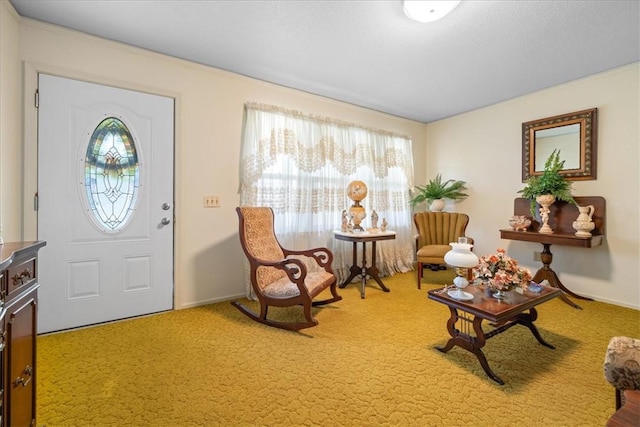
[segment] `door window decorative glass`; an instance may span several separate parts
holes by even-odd
[[[119,118],[109,117],[100,122],[93,132],[88,144],[85,162],[84,184],[86,192],[89,209],[96,223],[108,233],[115,233],[124,227],[130,219],[135,209],[139,190],[140,174],[140,169],[136,147],[131,133],[126,125]]]

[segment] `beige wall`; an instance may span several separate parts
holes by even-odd
[[[25,92],[28,99],[36,88],[37,71],[176,97],[176,187],[175,262],[176,309],[244,295],[242,255],[237,236],[237,218],[234,208],[238,205],[239,155],[244,102],[249,101],[267,103],[409,135],[413,139],[416,170],[423,176],[425,172],[425,127],[422,123],[406,120],[223,71],[191,63],[26,19],[20,24],[20,53],[25,65]],[[36,152],[36,110],[28,104],[24,110],[26,150],[34,156]],[[217,209],[202,208],[203,195],[219,195],[223,206]],[[35,164],[27,164],[26,193],[35,191]],[[36,214],[29,213],[25,217],[27,237],[35,237]]]
[[[574,183],[574,195],[603,195],[607,201],[607,234],[604,245],[590,250],[552,246],[553,266],[569,289],[600,300],[640,308],[639,197],[639,70],[638,63],[427,125],[402,119],[301,92],[77,33],[66,29],[16,17],[8,2],[2,0],[1,56],[0,165],[5,240],[22,238],[16,230],[24,223],[25,238],[35,238],[36,217],[31,208],[31,194],[35,191],[36,111],[30,104],[38,71],[174,97],[176,101],[176,309],[243,295],[242,257],[237,238],[238,165],[243,104],[246,100],[273,104],[406,134],[413,138],[416,184],[420,184],[441,171],[444,178],[466,179],[470,187],[470,197],[459,204],[448,204],[447,209],[469,212],[471,219],[469,233],[477,240],[476,253],[486,254],[501,246],[534,270],[539,266],[533,259],[533,252],[542,250],[536,244],[500,240],[498,230],[505,227],[517,192],[521,187],[521,122],[594,107],[599,108],[598,180]],[[223,203],[220,209],[202,209],[202,195],[219,195]],[[24,114],[16,114],[16,105],[22,105],[22,75],[11,70],[24,66]],[[17,167],[22,150],[19,131],[24,117],[23,142],[27,155],[21,169]],[[17,192],[23,171],[26,198]]]
[[[597,107],[598,117],[597,180],[573,183],[573,194],[577,196],[603,196],[607,203],[605,244],[600,247],[588,249],[552,246],[551,251],[554,255],[552,266],[565,286],[579,294],[620,305],[640,308],[640,215],[640,171],[640,65],[636,63],[623,67],[427,125],[427,171],[430,176],[442,171],[444,177],[466,180],[470,187],[470,198],[450,208],[469,213],[471,218],[468,231],[476,240],[477,254],[488,254],[503,246],[511,255],[535,271],[541,265],[533,260],[533,252],[542,250],[541,244],[501,240],[498,230],[507,227],[507,221],[513,212],[513,200],[524,185],[521,180],[521,123],[532,120]]]
[[[6,241],[21,240],[22,212],[22,193],[21,180],[22,168],[21,161],[22,157],[21,144],[21,108],[22,102],[20,80],[21,81],[18,38],[19,30],[19,17],[12,7],[4,0],[0,5],[0,172],[0,236]]]

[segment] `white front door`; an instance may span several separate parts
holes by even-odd
[[[47,246],[39,254],[39,290],[38,333],[44,333],[167,310],[173,308],[173,195],[174,101],[170,98],[41,74],[39,78],[38,142],[38,239],[47,241]]]

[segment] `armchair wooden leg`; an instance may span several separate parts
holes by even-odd
[[[423,273],[423,264],[420,262],[418,262],[417,265],[417,285],[418,289],[421,289],[421,284]]]

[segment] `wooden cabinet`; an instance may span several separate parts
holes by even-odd
[[[37,266],[37,252],[46,242],[15,242],[0,245],[0,351],[2,363],[2,369],[0,373],[0,404],[2,405],[0,426],[35,426],[36,420],[36,344],[37,322],[37,293],[38,289]]]

